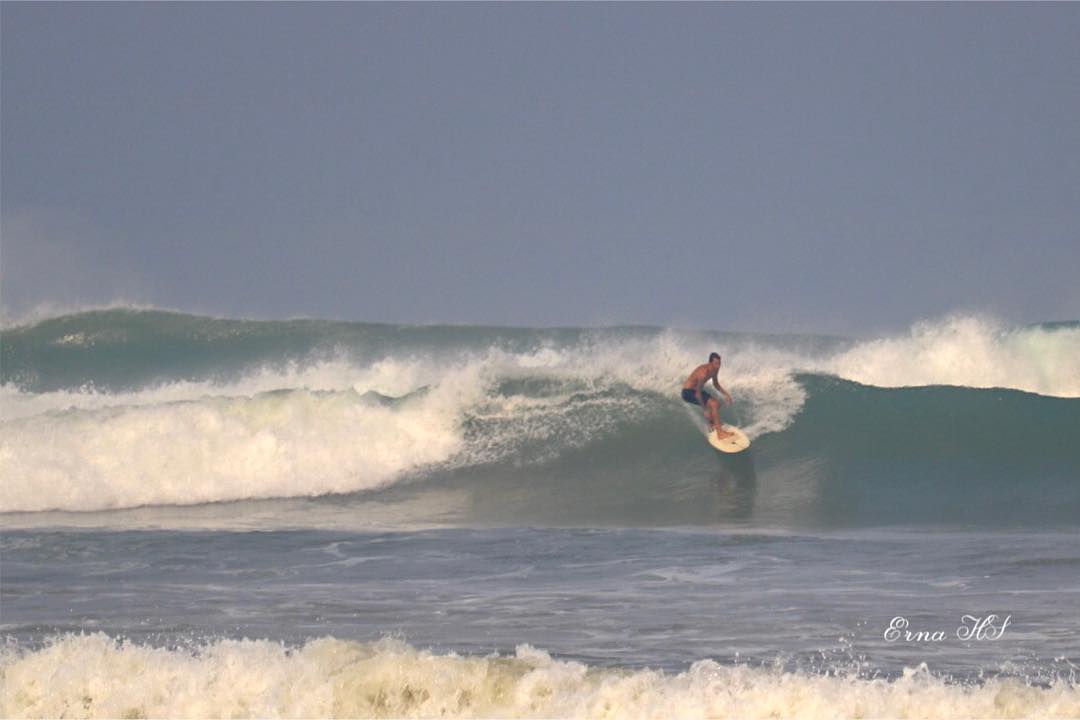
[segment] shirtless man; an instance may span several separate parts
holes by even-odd
[[[732,396],[718,383],[717,374],[721,366],[721,356],[714,352],[710,354],[708,363],[698,366],[689,376],[684,384],[681,396],[683,400],[691,404],[702,406],[706,420],[711,428],[716,430],[718,438],[724,438],[734,434],[723,429],[719,412],[719,401],[704,391],[703,386],[711,379],[715,388],[725,396],[727,405],[732,405]]]

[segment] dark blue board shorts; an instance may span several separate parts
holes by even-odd
[[[697,393],[693,389],[685,388],[682,391],[681,397],[685,402],[696,405],[701,406],[701,404],[698,399]],[[710,398],[709,394],[702,388],[701,392],[702,398],[706,404]]]

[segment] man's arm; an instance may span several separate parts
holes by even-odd
[[[732,398],[729,392],[720,385],[716,376],[714,375],[712,378],[713,385],[722,395],[726,397],[728,405],[731,405],[733,402]]]

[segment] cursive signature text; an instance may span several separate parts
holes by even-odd
[[[977,616],[966,614],[962,616],[960,626],[956,628],[955,634],[958,639],[968,641],[998,640],[1002,638],[1011,621],[1011,614],[1003,617],[996,614]],[[943,642],[947,637],[946,631],[940,629],[920,630],[911,630],[909,621],[904,616],[894,616],[883,636],[886,642]]]

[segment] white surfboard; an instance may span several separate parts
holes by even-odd
[[[740,429],[730,425],[725,425],[724,429],[732,434],[723,438],[718,438],[716,430],[712,430],[707,434],[708,441],[712,447],[722,452],[729,453],[736,453],[747,449],[751,444],[749,439]]]

